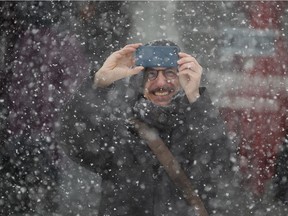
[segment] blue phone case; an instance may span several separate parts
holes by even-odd
[[[179,50],[180,49],[176,46],[140,46],[136,51],[136,63],[134,63],[138,66],[149,67],[176,67],[178,66],[177,62],[179,58],[178,54]]]

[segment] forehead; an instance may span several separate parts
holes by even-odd
[[[176,67],[151,67],[153,68],[148,68],[145,70],[157,70],[158,71],[170,69],[174,70],[178,70],[177,69]]]

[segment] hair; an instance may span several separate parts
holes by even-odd
[[[160,39],[158,40],[154,40],[149,42],[144,45],[145,46],[176,46],[179,50],[180,51],[181,51],[180,47],[174,42],[172,40],[164,39]]]

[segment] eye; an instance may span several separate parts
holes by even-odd
[[[148,74],[148,79],[151,79],[149,80],[154,79],[157,77],[157,73],[159,73],[155,70],[152,70],[147,72]]]
[[[177,72],[173,70],[166,70],[165,73],[166,76],[169,77],[173,78],[177,76]]]

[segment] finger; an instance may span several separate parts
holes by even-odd
[[[124,47],[132,47],[137,48],[143,44],[141,43],[134,43],[132,44],[128,44]]]
[[[115,53],[122,55],[125,55],[130,54],[136,51],[136,48],[131,46],[127,46],[129,47],[125,47]]]
[[[127,45],[123,48],[117,51],[112,54],[113,56],[117,56],[117,58],[121,58],[121,57],[126,55],[130,55],[134,52],[135,52],[138,47],[142,45],[142,43],[137,43],[133,44],[129,44]]]
[[[198,74],[192,71],[188,70],[184,70],[180,72],[179,71],[178,76],[186,76],[191,77],[200,76],[200,74]]]
[[[197,69],[197,65],[196,67],[195,63],[191,62],[183,64],[177,69],[180,71],[187,70],[196,71]]]
[[[177,75],[179,76],[179,79],[184,79],[188,81],[190,81],[191,77],[190,79],[191,75],[190,73],[186,71],[187,72],[183,71],[181,73],[180,71]]]
[[[123,48],[118,51],[123,51],[124,50],[125,51],[129,50],[133,51],[137,51],[135,50],[143,44],[140,43],[136,43],[138,44],[129,44],[127,45]]]
[[[182,64],[190,62],[194,62],[198,64],[197,60],[193,57],[191,56],[186,56],[181,58],[176,62],[181,65]]]
[[[179,52],[178,54],[180,58],[184,57],[188,57],[192,55],[182,52]]]
[[[138,66],[136,67],[135,67],[129,70],[128,72],[129,74],[127,75],[133,75],[137,74],[145,69],[144,68],[143,66]]]

